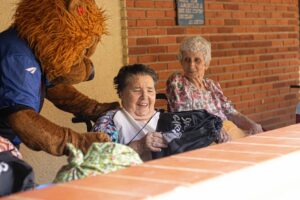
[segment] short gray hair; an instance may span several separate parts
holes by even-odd
[[[205,61],[206,65],[208,66],[211,59],[211,43],[204,39],[203,37],[199,36],[191,36],[193,37],[188,37],[183,40],[180,45],[179,53],[178,57],[181,62],[183,58],[183,52],[191,51],[192,52],[197,53],[195,52],[200,52],[203,54]]]

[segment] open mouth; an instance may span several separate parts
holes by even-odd
[[[149,105],[148,103],[139,103],[138,106],[145,107]]]

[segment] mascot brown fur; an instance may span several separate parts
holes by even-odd
[[[89,56],[94,52],[86,52],[86,50],[95,50],[95,47],[103,34],[105,34],[105,18],[103,13],[104,12],[98,9],[94,1],[90,0],[71,0],[67,1],[57,0],[42,0],[38,1],[26,0],[22,0],[19,4],[15,16],[15,25],[18,32],[21,37],[26,39],[38,58],[49,81],[51,81],[67,74],[70,72],[74,64],[80,65],[80,62],[84,62],[84,58]]]
[[[16,10],[15,19],[13,26],[16,30],[19,37],[25,40],[34,53],[40,64],[42,72],[45,77],[52,87],[45,87],[45,97],[49,100],[56,106],[65,111],[89,117],[91,119],[96,119],[101,113],[119,106],[118,102],[110,103],[100,103],[87,97],[75,89],[72,85],[80,82],[89,80],[94,73],[92,63],[89,57],[93,54],[102,35],[106,33],[104,11],[98,8],[94,0],[21,0]],[[68,128],[61,127],[51,122],[39,114],[37,111],[27,106],[8,112],[7,120],[10,127],[17,136],[30,148],[36,150],[42,150],[54,155],[60,155],[67,154],[66,149],[66,143],[72,143],[78,148],[85,152],[93,142],[102,142],[109,141],[109,137],[103,133],[78,133]]]

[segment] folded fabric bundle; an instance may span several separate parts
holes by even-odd
[[[54,183],[68,182],[68,181],[80,179],[89,176],[93,176],[99,174],[104,174],[128,167],[137,165],[143,163],[139,156],[134,150],[127,146],[116,143],[108,142],[106,143],[93,143],[85,155],[79,150],[75,148],[72,144],[67,144],[67,147],[70,152],[70,155],[68,161],[70,163],[60,169],[55,178]]]

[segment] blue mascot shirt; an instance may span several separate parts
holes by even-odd
[[[46,81],[42,73],[40,64],[36,58],[32,50],[28,45],[26,41],[18,37],[17,31],[13,28],[10,28],[0,34],[0,134],[1,135],[9,139],[14,143],[18,143],[16,137],[12,138],[12,133],[5,135],[5,131],[1,131],[7,125],[6,118],[9,114],[24,109],[32,109],[38,112],[41,110],[42,104],[44,97]]]

